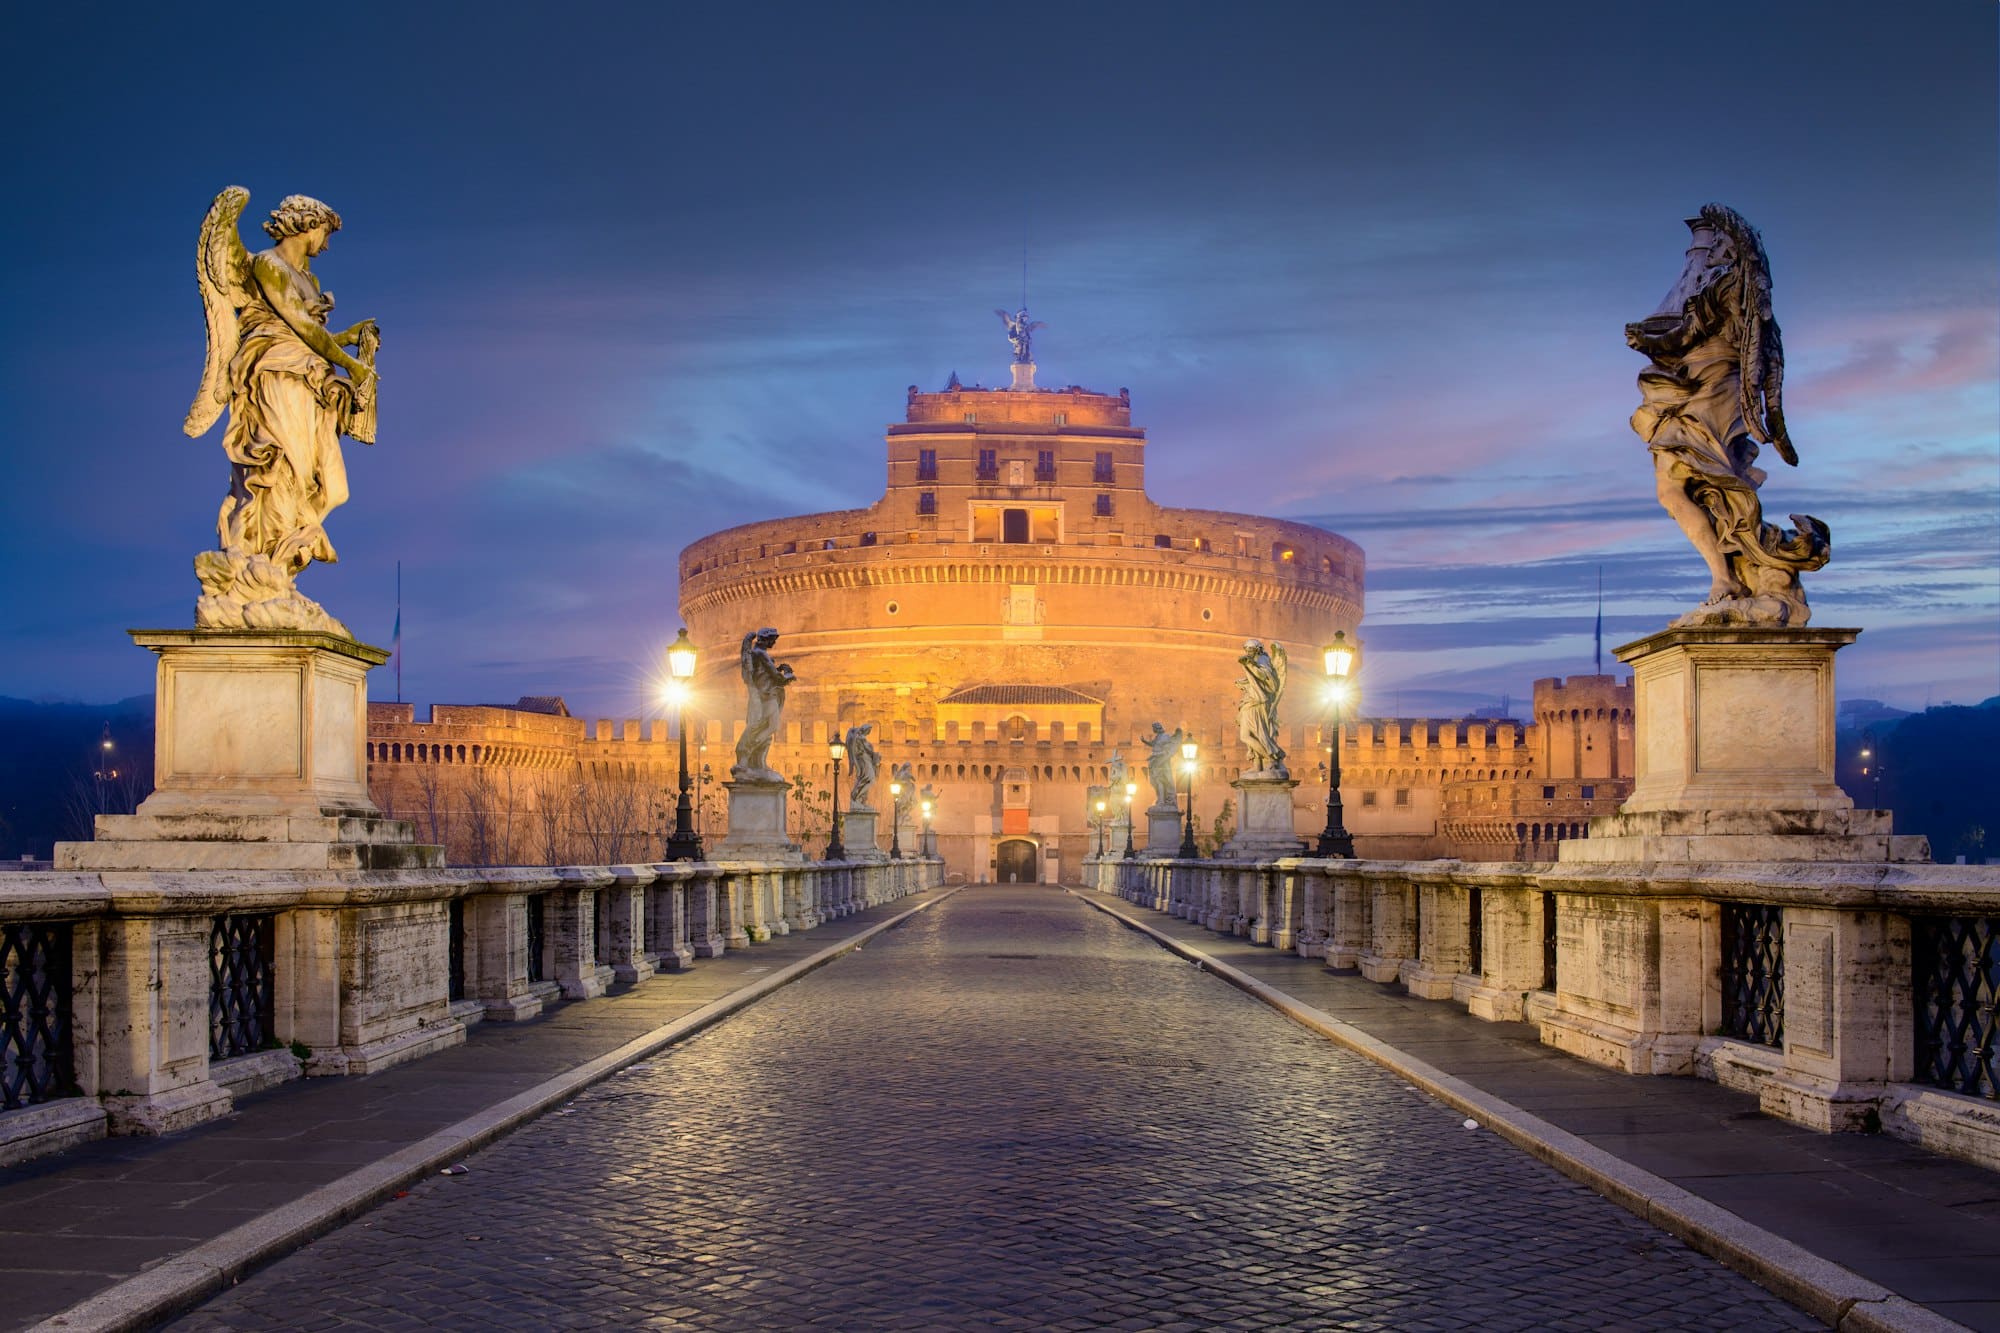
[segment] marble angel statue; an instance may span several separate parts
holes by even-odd
[[[1149,781],[1154,790],[1154,809],[1175,808],[1178,788],[1175,773],[1180,756],[1180,748],[1187,735],[1180,727],[1169,733],[1159,721],[1151,723],[1151,733],[1140,742],[1148,749],[1147,768]]]
[[[1793,514],[1794,531],[1764,521],[1758,491],[1767,474],[1755,465],[1760,445],[1769,445],[1790,466],[1798,463],[1782,409],[1783,358],[1779,327],[1772,314],[1770,267],[1759,235],[1737,212],[1712,203],[1686,223],[1692,234],[1682,274],[1654,314],[1625,327],[1627,344],[1651,358],[1638,380],[1642,400],[1630,423],[1653,454],[1658,498],[1700,553],[1712,577],[1708,596],[1699,607],[1674,621],[1674,627],[1713,625],[1805,626],[1810,614],[1798,575],[1824,566],[1831,553],[1827,525],[1810,516]]]
[[[337,560],[323,521],[349,497],[340,438],[375,442],[378,328],[372,319],[335,331],[326,324],[335,298],[322,290],[310,266],[342,223],[330,206],[302,194],[285,197],[262,226],[277,244],[252,256],[243,245],[237,221],[250,195],[233,185],[217,195],[200,229],[196,268],[208,329],[207,359],[199,389],[183,425],[186,435],[200,437],[229,409],[222,443],[231,467],[230,490],[218,513],[218,551],[200,553],[194,562],[203,590],[196,612],[197,628],[312,630],[348,636],[345,627],[295,589],[295,578],[310,563]]]
[[[747,691],[745,728],[736,745],[736,760],[730,773],[738,781],[786,782],[784,777],[768,766],[768,751],[781,726],[786,690],[796,677],[790,664],[775,662],[771,650],[780,636],[776,629],[767,627],[744,634],[739,651],[739,669]]]
[[[894,806],[902,823],[911,825],[913,812],[918,800],[918,792],[914,769],[911,763],[906,762],[892,767],[892,781],[900,786],[901,791],[893,795]]]
[[[845,734],[844,743],[851,768],[849,795],[851,809],[872,810],[869,799],[879,775],[880,754],[870,737],[873,723],[850,727]]]
[[[1286,753],[1280,742],[1278,708],[1288,675],[1288,656],[1282,644],[1272,643],[1267,650],[1261,640],[1249,639],[1237,661],[1246,673],[1238,682],[1240,694],[1238,709],[1239,738],[1248,750],[1248,769],[1244,776],[1289,776],[1283,761]]]

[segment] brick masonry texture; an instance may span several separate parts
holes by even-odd
[[[700,1328],[1532,1329],[1818,1327],[1783,1302],[1522,1154],[1374,1066],[1348,1055],[1054,889],[983,887],[966,891],[712,1030],[598,1088],[439,1177],[247,1280],[175,1325],[187,1329],[696,1327]]]

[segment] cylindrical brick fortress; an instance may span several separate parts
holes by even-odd
[[[1195,731],[1203,749],[1196,789],[1197,827],[1209,829],[1244,758],[1235,730],[1237,659],[1248,637],[1285,644],[1296,672],[1282,711],[1303,829],[1315,828],[1324,791],[1312,785],[1322,744],[1320,645],[1338,628],[1353,634],[1362,614],[1363,556],[1357,544],[1312,525],[1218,511],[1158,506],[1144,492],[1145,430],[1132,426],[1128,393],[953,387],[935,394],[909,389],[906,421],[889,426],[887,493],[872,507],[748,523],[690,544],[680,559],[682,615],[702,652],[700,692],[715,776],[724,777],[745,708],[736,660],[742,634],[768,624],[783,634],[774,655],[797,670],[771,766],[826,787],[828,732],[873,721],[885,784],[875,797],[887,838],[889,769],[906,761],[938,792],[936,832],[951,871],[972,878],[1052,879],[1094,845],[1092,787],[1105,783],[1113,750],[1139,785],[1139,843],[1152,797],[1141,741],[1154,721]]]

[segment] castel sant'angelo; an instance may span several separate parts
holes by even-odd
[[[1122,847],[1124,791],[1111,785],[1116,763],[1138,784],[1134,837],[1143,851],[1151,803],[1144,742],[1155,722],[1193,734],[1201,750],[1194,788],[1197,832],[1211,842],[1246,756],[1237,737],[1237,659],[1248,639],[1286,644],[1297,664],[1279,713],[1302,837],[1323,823],[1328,727],[1317,649],[1339,630],[1356,639],[1364,610],[1364,554],[1355,542],[1303,522],[1158,504],[1145,491],[1147,430],[1134,424],[1130,393],[1036,387],[1034,364],[1019,356],[1008,387],[908,388],[903,420],[887,426],[886,493],[870,507],[753,522],[702,537],[680,553],[680,609],[702,657],[690,730],[703,778],[703,830],[714,842],[726,817],[720,794],[745,714],[738,648],[745,634],[768,625],[781,635],[771,655],[795,670],[768,765],[798,782],[790,826],[812,855],[825,836],[824,795],[831,783],[830,738],[870,723],[883,767],[875,801],[888,842],[890,770],[906,763],[935,800],[936,845],[953,877],[1052,881],[1074,871],[1100,838]],[[1631,684],[1588,675],[1535,682],[1536,719],[1351,719],[1343,729],[1343,799],[1361,856],[1542,857],[1630,790]],[[371,785],[390,807],[452,804],[439,768],[525,763],[560,780],[507,780],[524,807],[578,775],[636,789],[599,816],[650,825],[620,851],[629,860],[651,855],[674,771],[666,728],[599,724],[594,738],[552,698],[506,707],[441,706],[422,724],[408,705],[371,705]],[[1100,832],[1095,805],[1102,798],[1113,816]],[[493,800],[493,776],[472,779]]]

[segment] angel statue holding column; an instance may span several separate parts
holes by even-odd
[[[1283,761],[1286,753],[1279,740],[1278,706],[1288,677],[1288,657],[1282,644],[1272,643],[1267,650],[1261,640],[1249,639],[1237,661],[1246,674],[1238,681],[1240,695],[1238,709],[1239,737],[1248,753],[1249,776],[1289,776]]]
[[[343,224],[328,205],[302,194],[285,197],[263,225],[275,246],[251,255],[238,233],[238,219],[250,195],[235,185],[217,195],[200,229],[195,268],[207,319],[208,347],[202,382],[184,423],[185,434],[199,438],[229,409],[222,445],[231,466],[230,490],[218,513],[218,550],[199,554],[194,563],[204,591],[195,611],[197,628],[310,630],[349,636],[344,626],[295,590],[294,579],[310,562],[337,560],[323,522],[349,495],[340,442],[343,435],[372,445],[376,430],[376,353],[381,335],[371,319],[337,331],[327,326],[335,297],[322,289],[310,266]]]

